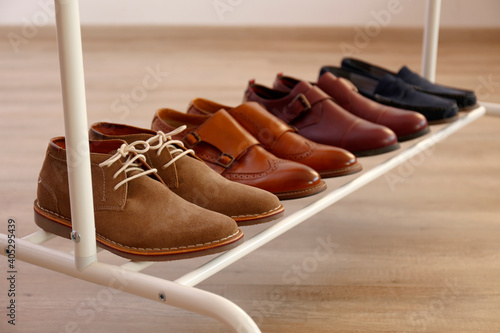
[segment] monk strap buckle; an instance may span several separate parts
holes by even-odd
[[[216,162],[219,165],[227,169],[228,168],[231,166],[235,159],[234,157],[228,154],[224,153],[222,153],[218,158]]]

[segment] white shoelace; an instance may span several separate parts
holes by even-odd
[[[146,145],[144,149],[138,150],[139,153],[145,153],[148,149],[157,150],[158,157],[164,149],[167,148],[173,158],[169,162],[162,166],[163,169],[167,168],[180,158],[190,153],[194,155],[194,151],[190,149],[185,150],[177,147],[184,147],[183,142],[179,140],[172,139],[172,136],[177,134],[185,130],[188,127],[184,125],[168,133],[163,133],[162,131],[158,131],[156,136],[154,136],[145,141]],[[144,141],[137,141],[130,144],[132,146],[140,144],[144,145]]]
[[[110,166],[117,161],[123,158],[127,158],[122,167],[112,176],[114,180],[121,172],[125,172],[126,178],[115,185],[114,190],[116,190],[121,186],[129,181],[133,179],[153,173],[157,172],[157,169],[153,168],[149,170],[144,170],[137,161],[139,159],[145,162],[146,158],[141,152],[149,150],[149,143],[145,141],[138,141],[133,144],[142,144],[145,146],[145,150],[138,150],[132,145],[122,144],[121,146],[114,155],[105,161],[99,164],[100,167],[106,166]],[[128,173],[132,171],[137,171],[141,172],[129,177]]]

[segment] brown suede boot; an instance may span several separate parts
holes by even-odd
[[[230,181],[215,172],[202,161],[195,157],[193,151],[184,149],[183,142],[171,139],[170,134],[126,125],[101,122],[92,125],[89,132],[90,138],[96,140],[118,139],[123,140],[141,150],[147,160],[147,164],[157,169],[158,174],[170,189],[185,200],[207,209],[229,216],[241,225],[259,223],[277,219],[283,215],[284,208],[277,197],[271,193],[257,188]],[[149,149],[144,149],[143,140],[149,144]]]
[[[90,154],[95,215],[96,237],[99,246],[123,257],[135,260],[160,261],[194,257],[224,251],[237,245],[243,236],[235,221],[224,215],[204,209],[184,200],[170,191],[156,174],[156,170],[149,168],[144,161],[145,157],[133,147],[120,140],[90,141]],[[69,239],[72,228],[71,221],[65,140],[62,136],[50,141],[38,181],[37,199],[34,204],[36,225],[47,231]]]

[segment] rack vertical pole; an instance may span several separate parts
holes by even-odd
[[[87,116],[85,90],[82,49],[78,0],[55,0],[56,24],[61,78],[66,142],[66,148],[72,225],[73,229],[71,236],[74,242],[75,252],[75,264],[77,269],[81,270],[97,260],[96,251],[96,243],[90,159],[89,142],[87,130]]]
[[[439,28],[440,20],[441,0],[428,0],[426,7],[426,20],[424,28],[422,63],[422,76],[428,79],[429,81],[434,82],[435,78],[437,55],[438,46]]]

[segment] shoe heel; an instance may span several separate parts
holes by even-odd
[[[72,227],[64,225],[59,222],[55,220],[50,219],[38,212],[35,207],[34,216],[34,220],[37,226],[38,226],[45,231],[56,235],[61,237],[70,239],[71,237]]]

